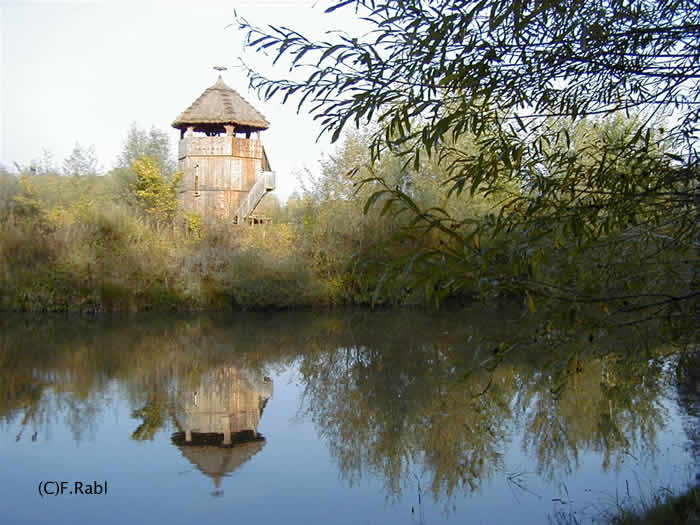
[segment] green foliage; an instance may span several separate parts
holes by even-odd
[[[269,192],[265,194],[255,210],[255,215],[270,219],[274,223],[282,222],[283,216],[283,207],[278,197],[273,193]]]
[[[18,177],[16,177],[0,166],[0,222],[5,221],[12,212],[15,205],[15,197],[20,193],[21,189]]]
[[[555,228],[544,219],[536,230],[515,222],[505,231],[494,218],[503,213],[523,213],[516,201],[522,193],[512,180],[488,194],[463,192],[460,198],[447,198],[444,182],[450,174],[435,156],[406,166],[400,151],[372,161],[369,151],[371,133],[356,133],[345,136],[334,153],[322,160],[320,174],[303,179],[303,192],[292,196],[284,208],[271,199],[269,210],[275,224],[249,228],[206,225],[195,214],[183,214],[184,225],[178,227],[176,191],[178,176],[166,181],[153,159],[143,157],[133,164],[139,183],[130,189],[140,213],[120,199],[114,175],[78,177],[27,174],[6,179],[16,192],[10,205],[17,223],[4,223],[0,240],[5,272],[0,278],[3,308],[39,310],[88,309],[107,310],[289,307],[316,304],[409,304],[458,297],[513,295],[523,298],[528,309],[539,312],[552,294],[570,301],[583,300],[583,305],[557,310],[551,315],[576,323],[609,312],[622,313],[637,306],[627,297],[649,291],[650,268],[655,270],[655,287],[667,294],[676,293],[688,279],[690,252],[666,249],[673,238],[650,235],[642,226],[611,228],[604,243],[579,244],[564,224]],[[572,149],[581,152],[575,162],[584,167],[594,162],[592,144],[612,142],[630,132],[625,120],[614,122],[581,123],[568,130]],[[476,151],[468,136],[458,142],[461,153]],[[552,192],[541,198],[550,208],[558,205],[557,196]],[[594,308],[582,307],[597,301],[603,291],[609,295]],[[631,165],[620,163],[620,173],[635,173]],[[648,153],[652,159],[665,158],[663,149]],[[612,242],[634,236],[646,242]],[[643,208],[631,206],[642,218]],[[548,227],[555,235],[540,235]]]
[[[223,284],[234,305],[246,308],[263,308],[272,306],[278,308],[316,304],[323,301],[318,283],[306,259],[293,249],[294,236],[286,224],[274,227],[264,228],[253,228],[236,250],[232,252],[223,277]]]
[[[138,410],[133,410],[131,414],[133,418],[141,418],[143,421],[132,434],[132,439],[139,441],[153,440],[156,433],[163,427],[166,422],[165,416],[167,412],[166,407],[166,400],[158,393],[151,393],[145,406]]]
[[[159,288],[159,279],[167,271],[156,267],[163,264],[164,250],[149,228],[145,227],[133,213],[103,204],[101,206],[89,205],[79,212],[60,215],[50,213],[36,219],[18,221],[16,225],[4,224],[0,236],[0,252],[5,263],[4,271],[0,278],[0,308],[13,310],[44,311],[87,310],[128,310],[150,302],[149,295],[152,290]],[[164,309],[168,305],[157,305]]]
[[[137,202],[143,211],[154,219],[156,225],[171,223],[178,209],[177,190],[183,174],[179,172],[174,175],[170,181],[166,180],[157,163],[152,157],[142,157],[133,162],[131,169],[136,174],[136,179],[133,185],[133,191]]]
[[[531,131],[531,121],[562,115],[574,117],[660,106],[681,109],[679,131],[692,134],[697,115],[697,50],[695,42],[700,14],[691,0],[650,2],[609,3],[604,6],[592,0],[577,2],[508,2],[501,0],[486,0],[481,2],[353,0],[332,5],[327,11],[343,8],[363,18],[370,30],[361,35],[331,34],[325,41],[312,41],[291,28],[258,28],[239,18],[240,28],[247,32],[249,46],[291,66],[291,70],[305,69],[307,76],[298,82],[293,75],[277,82],[250,70],[251,84],[265,96],[298,96],[335,140],[347,123],[373,122],[375,117],[380,126],[377,145],[417,138],[430,153],[442,140],[472,132],[478,135],[493,125],[502,130],[511,125]],[[416,127],[417,116],[426,118]]]
[[[595,1],[529,3],[488,0],[481,2],[355,0],[333,4],[327,10],[353,9],[371,29],[359,37],[336,32],[323,41],[312,41],[291,28],[259,28],[240,18],[239,27],[248,33],[249,46],[289,64],[292,73],[279,81],[249,70],[250,84],[265,98],[299,99],[335,142],[349,123],[372,125],[369,153],[367,208],[410,218],[394,237],[398,245],[421,243],[420,249],[406,256],[397,249],[380,282],[389,283],[410,276],[410,288],[420,287],[438,304],[446,295],[471,289],[486,297],[496,294],[519,294],[532,311],[552,299],[600,306],[601,316],[636,314],[639,320],[661,317],[690,319],[700,287],[693,263],[697,234],[698,157],[696,133],[699,112],[697,30],[700,14],[691,0],[604,4]],[[403,159],[402,168],[423,174],[410,185],[371,168],[389,157]],[[430,199],[421,194],[420,179],[439,189]],[[477,197],[485,204],[477,214],[473,205],[459,205]]]
[[[423,176],[430,168],[428,159],[418,172],[404,166],[400,157],[385,155],[380,162],[372,163],[368,153],[369,134],[358,133],[345,136],[333,154],[322,160],[320,174],[303,179],[303,193],[292,197],[284,208],[272,197],[261,212],[273,218],[273,224],[248,228],[206,224],[195,214],[182,214],[182,227],[177,216],[176,186],[180,175],[165,180],[155,161],[148,156],[135,161],[132,170],[137,177],[126,205],[116,190],[115,175],[79,177],[25,175],[19,178],[17,195],[13,204],[20,223],[15,227],[8,224],[0,245],[7,253],[7,272],[4,279],[4,309],[104,309],[281,308],[309,305],[421,303],[433,291],[429,282],[418,286],[408,277],[382,281],[387,269],[443,242],[437,234],[405,239],[398,247],[390,241],[411,219],[407,216],[398,219],[387,213],[365,213],[365,201],[382,183],[357,184],[357,178],[373,178],[403,189],[422,205],[433,207],[441,196],[439,176]],[[494,204],[478,195],[459,203],[459,211],[478,218]],[[391,199],[379,199],[375,203],[384,207]],[[463,287],[470,294],[474,284]]]
[[[620,509],[619,513],[610,517],[609,524],[614,525],[688,525],[697,523],[700,518],[700,494],[697,487],[692,487],[682,494],[676,495],[667,490],[661,490],[651,502],[644,502],[641,510],[628,508]]]
[[[13,205],[16,215],[41,222],[48,228],[70,223],[87,207],[96,202],[111,202],[115,197],[113,190],[113,182],[112,178],[93,175],[82,177],[67,177],[54,174],[33,175],[23,174],[18,177],[20,192],[14,194]]]
[[[203,227],[204,225],[203,220],[201,216],[195,213],[184,213],[183,215],[186,225],[187,231],[192,234],[199,238],[202,236]]]
[[[136,174],[132,169],[132,164],[143,157],[148,157],[154,160],[164,177],[169,181],[175,173],[175,166],[167,133],[154,127],[147,131],[139,128],[136,123],[132,123],[117,160],[116,167],[111,172],[115,182],[116,190],[123,201],[132,205],[135,204],[134,197],[132,190],[137,178]]]
[[[154,127],[147,131],[138,127],[136,123],[132,123],[127,136],[117,160],[117,169],[130,170],[133,163],[143,157],[149,157],[153,159],[166,178],[170,178],[175,173],[175,166],[167,133]]]

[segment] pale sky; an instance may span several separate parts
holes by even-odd
[[[296,105],[283,106],[277,101],[262,102],[247,87],[247,79],[237,66],[240,55],[253,67],[268,68],[267,63],[253,53],[243,54],[243,35],[234,27],[225,27],[234,22],[234,9],[253,22],[284,25],[320,36],[327,29],[346,29],[355,24],[348,9],[341,14],[323,15],[326,3],[307,0],[273,0],[133,2],[33,2],[0,0],[0,164],[12,169],[15,161],[24,164],[41,157],[44,148],[53,153],[54,164],[59,167],[77,142],[86,147],[94,145],[102,167],[107,171],[113,167],[132,121],[146,130],[153,126],[169,132],[174,156],[179,132],[170,126],[173,120],[216,80],[215,64],[228,67],[223,78],[267,118],[272,127],[261,135],[273,169],[277,172],[278,196],[284,201],[294,189],[296,182],[293,173],[307,167],[315,171],[322,152],[329,150],[328,137],[316,145],[317,127],[307,115],[296,115]],[[277,76],[284,77],[288,70],[280,68]]]

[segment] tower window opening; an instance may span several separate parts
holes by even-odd
[[[199,173],[198,175],[199,170],[199,166],[198,163],[195,167],[194,184],[194,195],[195,197],[199,197],[200,195],[198,182],[199,180]]]

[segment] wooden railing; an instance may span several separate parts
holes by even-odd
[[[198,136],[190,137],[186,137],[180,140],[178,144],[178,159],[182,159],[188,156],[230,156],[242,158],[250,158],[263,159],[264,166],[267,161],[261,142],[257,140],[226,136],[220,136],[204,137]]]
[[[256,181],[239,207],[235,219],[236,224],[243,224],[250,214],[252,214],[266,192],[271,191],[275,189],[275,173],[272,171],[264,171],[257,177]]]

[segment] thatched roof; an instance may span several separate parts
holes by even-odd
[[[196,468],[209,477],[214,480],[215,485],[218,489],[222,478],[227,476],[242,465],[248,461],[264,447],[266,441],[260,440],[239,445],[229,448],[222,448],[214,446],[183,446],[179,447],[182,455],[190,461]]]
[[[269,128],[269,124],[265,117],[260,113],[239,94],[234,90],[225,84],[220,75],[215,84],[204,91],[200,97],[171,124],[174,128],[185,129],[189,126],[206,125],[223,125],[232,124],[252,130],[263,130]]]

